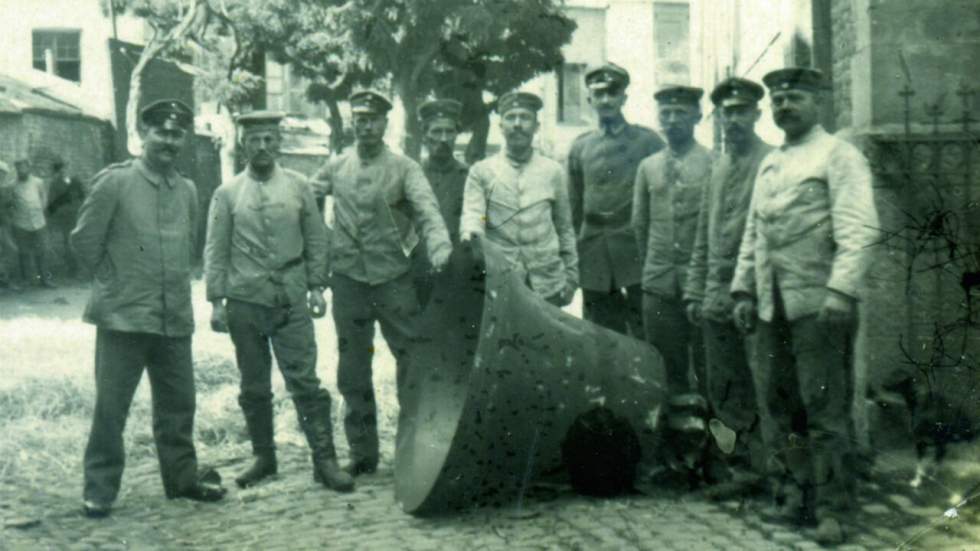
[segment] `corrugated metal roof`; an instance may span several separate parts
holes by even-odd
[[[22,113],[26,111],[41,111],[76,116],[88,116],[82,108],[48,93],[42,88],[34,87],[23,81],[4,74],[0,74],[0,113]]]

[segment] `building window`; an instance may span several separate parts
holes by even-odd
[[[580,125],[586,124],[588,111],[587,90],[584,83],[584,73],[586,69],[586,64],[578,63],[564,63],[557,72],[558,76],[558,106],[557,115],[559,124]]]
[[[314,103],[309,101],[306,96],[309,81],[293,74],[289,65],[283,65],[268,59],[266,65],[265,77],[266,81],[266,104],[269,109],[284,112],[293,116],[303,116],[313,118],[325,118],[327,114],[325,105],[321,103]]]
[[[62,78],[76,82],[80,82],[81,78],[80,39],[80,30],[33,30],[33,65],[34,69],[50,73]]]
[[[654,7],[654,34],[656,58],[656,73],[661,83],[669,83],[686,84],[690,82],[689,8],[688,4],[676,4],[656,3]]]

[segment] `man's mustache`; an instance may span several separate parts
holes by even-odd
[[[777,111],[774,117],[776,122],[787,120],[794,120],[798,118],[797,113],[790,111]]]

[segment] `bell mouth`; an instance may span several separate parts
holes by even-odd
[[[655,429],[665,397],[666,377],[661,356],[648,344],[583,321],[546,302],[529,289],[498,248],[489,242],[482,244],[487,266],[485,279],[479,267],[455,265],[437,280],[430,303],[420,318],[420,338],[411,354],[411,365],[401,389],[401,408],[395,454],[395,498],[405,512],[416,515],[431,515],[477,506],[502,506],[516,502],[536,476],[562,468],[561,445],[576,417],[600,404],[630,422],[645,447],[656,445]]]

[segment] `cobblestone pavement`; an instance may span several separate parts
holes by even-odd
[[[594,500],[576,496],[560,486],[542,487],[518,507],[484,510],[441,518],[419,519],[403,513],[393,499],[391,464],[384,464],[377,474],[359,479],[356,493],[341,496],[313,484],[306,450],[290,444],[281,450],[280,474],[272,480],[249,490],[232,489],[223,504],[200,504],[184,500],[167,501],[162,494],[154,461],[131,466],[125,476],[123,493],[110,518],[101,521],[82,518],[77,499],[77,481],[62,481],[49,487],[26,487],[7,480],[2,487],[0,546],[4,549],[258,549],[469,549],[637,549],[690,551],[695,550],[804,550],[821,548],[809,539],[807,531],[760,520],[761,501],[713,503],[695,494],[648,488],[646,494],[608,500]],[[975,508],[963,506],[955,519],[944,517],[942,508],[924,506],[902,493],[889,494],[879,483],[867,486],[847,525],[851,538],[840,550],[881,549],[980,550],[980,528]],[[245,457],[218,466],[228,480],[244,466]]]

